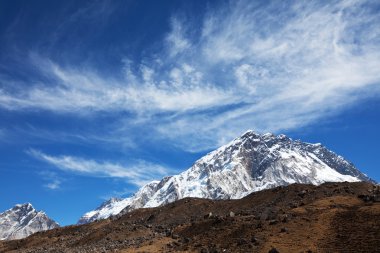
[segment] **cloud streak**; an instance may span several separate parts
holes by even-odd
[[[51,171],[43,171],[38,174],[43,178],[43,180],[47,182],[43,185],[43,186],[48,189],[53,191],[61,189],[61,187],[63,179],[60,177],[55,173]]]
[[[197,151],[215,147],[247,129],[256,129],[260,131],[279,131],[301,127],[337,113],[356,103],[380,94],[380,27],[380,16],[371,2],[350,0],[321,2],[311,1],[295,1],[287,4],[274,1],[262,4],[244,1],[234,1],[216,10],[210,10],[204,15],[201,28],[197,29],[192,19],[172,17],[170,21],[171,29],[164,38],[159,51],[140,62],[134,62],[123,57],[120,68],[123,73],[123,78],[104,76],[90,68],[64,66],[32,53],[30,57],[30,65],[39,66],[37,70],[44,80],[37,80],[27,90],[23,84],[17,89],[7,89],[6,80],[1,81],[4,88],[0,88],[0,106],[12,110],[47,110],[59,113],[95,114],[99,112],[129,112],[128,120],[121,119],[121,128],[145,129],[151,139],[165,139],[186,150]],[[66,164],[65,168],[88,173],[101,166],[93,161],[81,161],[76,158],[44,156],[47,161]],[[133,177],[121,167],[105,163],[109,175],[119,175]],[[197,31],[189,34],[190,29]]]
[[[62,112],[69,112],[126,111],[133,112],[137,114],[144,113],[173,112],[195,110],[209,107],[218,104],[223,105],[225,100],[232,96],[225,90],[202,82],[199,73],[193,73],[187,68],[174,68],[163,72],[162,76],[155,80],[148,76],[155,74],[152,69],[142,66],[137,74],[133,73],[124,66],[124,70],[128,73],[125,80],[115,80],[111,78],[102,77],[91,71],[75,69],[64,69],[49,60],[32,55],[31,59],[36,66],[40,66],[40,72],[49,79],[48,84],[38,84],[25,92],[20,90],[15,94],[11,94],[4,90],[0,90],[0,105],[11,110],[40,109]]]
[[[126,167],[122,165],[105,161],[101,161],[101,162],[89,159],[89,160],[78,157],[61,155],[63,156],[52,156],[31,148],[27,153],[37,159],[50,164],[63,171],[85,175],[90,176],[101,177],[122,178],[127,180],[131,183],[140,186],[144,185],[154,179],[159,179],[170,172],[168,169],[161,166],[140,160],[136,162],[132,166]],[[59,187],[61,182],[58,180],[54,180],[45,186],[51,189],[55,189]]]

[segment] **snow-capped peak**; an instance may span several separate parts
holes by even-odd
[[[368,177],[355,168],[353,164],[319,144],[306,143],[299,140],[295,141],[283,134],[276,136],[270,133],[260,135],[253,130],[249,130],[229,143],[207,154],[195,162],[191,168],[177,175],[165,178],[160,181],[149,184],[141,188],[134,196],[118,201],[117,208],[110,206],[90,212],[81,218],[80,223],[86,223],[101,218],[105,218],[120,212],[122,207],[125,207],[121,213],[128,212],[137,208],[159,206],[186,197],[195,197],[215,199],[234,199],[243,197],[252,192],[287,184],[298,183],[319,184],[330,181],[340,182],[345,181],[370,181]]]
[[[12,208],[0,214],[0,240],[14,239],[18,239],[26,237],[36,232],[50,229],[54,228],[59,227],[58,223],[50,219],[44,212],[40,211],[36,211],[33,206],[29,202],[24,204],[17,204]]]
[[[32,211],[36,211],[35,210],[31,204],[29,203],[26,203],[22,204],[17,204],[11,209],[15,210],[19,210],[30,211],[28,212]]]

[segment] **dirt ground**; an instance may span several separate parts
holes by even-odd
[[[254,193],[240,200],[211,200],[188,198],[161,207],[137,210],[122,216],[79,226],[69,226],[35,234],[25,239],[0,242],[0,252],[145,252],[200,252],[205,253],[228,252],[358,252],[380,252],[380,187],[367,183],[328,183],[318,186],[295,184]]]

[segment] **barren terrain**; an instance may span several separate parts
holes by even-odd
[[[0,242],[0,252],[195,252],[344,252],[380,252],[380,186],[363,183],[328,183],[318,186],[296,184],[258,192],[239,200],[212,200],[188,198],[161,207],[137,210],[122,216],[79,226],[70,226],[37,233],[25,239]]]

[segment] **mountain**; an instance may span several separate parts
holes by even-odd
[[[26,203],[21,205],[19,204],[8,210],[0,214],[0,240],[5,240],[20,239],[28,236],[36,232],[47,230],[59,227],[58,223],[48,217],[44,212],[40,211],[36,211],[30,203]]]
[[[320,185],[325,182],[341,182],[372,181],[366,175],[362,173],[351,163],[320,144],[313,144],[291,139],[284,135],[275,136],[269,133],[261,135],[252,131],[248,131],[240,137],[201,158],[189,169],[177,175],[163,178],[160,182],[154,181],[143,187],[132,197],[115,201],[111,204],[103,205],[94,211],[88,212],[80,219],[80,223],[87,223],[99,219],[103,219],[119,213],[123,214],[138,208],[160,206],[187,197],[195,197],[213,199],[239,199],[255,191],[296,183]]]

